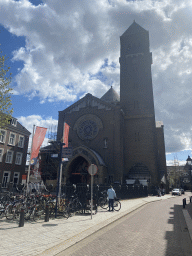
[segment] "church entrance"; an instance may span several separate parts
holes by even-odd
[[[69,174],[69,182],[73,184],[82,183],[86,183],[86,184],[90,183],[90,176],[88,172],[88,166],[89,166],[88,162],[84,157],[80,156],[78,156],[78,157],[74,159],[70,165],[68,170]]]

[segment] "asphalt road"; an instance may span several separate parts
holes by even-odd
[[[148,204],[129,214],[99,231],[62,252],[56,255],[61,256],[67,255],[80,256],[104,256],[115,255],[122,256],[120,255],[133,256],[192,256],[192,244],[182,211],[183,204],[182,203],[182,199],[187,196],[182,195],[174,198],[155,202]]]

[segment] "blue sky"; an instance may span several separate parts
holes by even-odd
[[[12,99],[14,115],[28,130],[32,132],[33,124],[49,128],[57,125],[58,112],[64,109],[88,93],[100,98],[112,86],[119,94],[119,61],[120,45],[119,38],[131,24],[135,21],[149,31],[150,37],[150,47],[153,57],[152,74],[156,120],[164,122],[165,141],[168,165],[174,164],[174,160],[178,161],[180,165],[184,164],[189,154],[191,157],[192,105],[191,97],[192,93],[191,81],[192,77],[192,14],[192,4],[190,0],[164,0],[160,1],[148,0],[137,1],[101,0],[96,1],[86,0],[63,1],[59,0],[16,0],[0,1],[0,48],[9,59],[6,64],[11,67],[12,77],[12,85],[14,92]],[[46,146],[47,138],[44,143]]]

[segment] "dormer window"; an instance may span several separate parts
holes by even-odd
[[[13,118],[11,120],[11,125],[15,126],[16,128],[17,124],[17,119]]]

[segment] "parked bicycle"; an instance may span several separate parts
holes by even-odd
[[[107,191],[105,191],[101,192],[102,196],[98,199],[98,206],[100,206],[102,208],[107,210],[109,207],[108,199],[107,195]],[[120,203],[119,199],[115,198],[117,199],[114,199],[114,209],[115,211],[119,211],[121,208],[121,201]]]
[[[74,194],[74,195],[71,196],[69,200],[68,207],[67,205],[66,211],[69,217],[73,216],[76,213],[83,211],[83,206],[79,199],[78,194],[77,196],[76,190]]]

